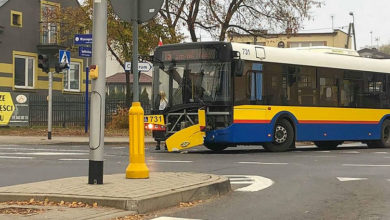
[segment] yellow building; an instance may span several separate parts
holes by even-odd
[[[35,95],[40,94],[46,94],[48,89],[48,74],[42,71],[38,66],[38,55],[43,54],[48,56],[50,67],[50,71],[54,72],[54,67],[58,59],[59,50],[69,47],[72,40],[64,43],[59,41],[60,27],[58,23],[54,23],[49,20],[50,14],[62,7],[80,7],[79,3],[75,0],[38,0],[34,1],[18,0],[0,1],[0,92],[17,92],[30,93]],[[86,87],[86,79],[84,59],[78,55],[77,51],[71,51],[70,68],[61,73],[55,73],[53,77],[53,95],[67,95],[78,96],[84,94]]]
[[[284,34],[270,34],[263,32],[261,32],[257,35],[242,34],[230,33],[228,35],[228,41],[233,42],[245,43],[266,46],[286,48],[300,47],[321,46],[344,48],[347,43],[348,35],[344,32],[340,30],[334,30],[333,32],[321,33],[306,33]],[[351,37],[348,44],[348,48],[351,49],[352,39]]]

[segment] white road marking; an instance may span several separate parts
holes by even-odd
[[[318,158],[333,158],[338,156],[332,155],[293,155],[296,157],[303,157]]]
[[[64,161],[87,161],[90,159],[80,158],[65,158],[63,159],[59,159],[57,160]]]
[[[374,152],[372,153],[379,154],[388,154],[388,152]]]
[[[183,218],[171,217],[161,216],[163,217],[154,218],[150,220],[200,220],[202,219],[197,219]]]
[[[358,178],[344,177],[337,177],[338,180],[342,182],[349,181],[366,180],[368,179],[366,178]]]
[[[390,165],[382,164],[376,164],[378,165],[372,164],[342,164],[342,166],[346,166],[359,167],[390,167]]]
[[[50,156],[67,155],[88,155],[88,153],[79,153],[61,152],[11,152],[3,153],[5,152],[1,153],[0,154],[1,155],[28,155],[45,156]]]
[[[286,165],[289,163],[276,163],[260,162],[238,162],[236,163],[243,164],[252,164],[267,165]]]
[[[355,151],[343,151],[339,153],[350,154],[358,154],[361,152]]]
[[[235,182],[231,182],[231,184],[236,185],[251,184],[253,184],[253,181],[233,181]]]
[[[270,179],[264,177],[258,176],[235,175],[234,175],[224,175],[230,179],[231,184],[250,184],[250,185],[235,190],[235,191],[248,192],[254,192],[262,190],[271,186],[274,182]],[[236,180],[239,179],[238,181]]]
[[[73,149],[75,150],[59,149],[53,149],[47,148],[43,149],[39,148],[12,148],[9,147],[5,148],[0,148],[0,150],[6,150],[23,151],[21,150],[28,151],[46,151],[63,152],[89,152],[89,150],[79,150]]]
[[[10,156],[0,156],[0,159],[34,159],[34,157],[24,157]]]
[[[348,144],[345,143],[339,146],[344,146],[359,147],[366,147],[367,145],[368,144],[364,144],[360,142],[355,142],[351,143],[346,143]]]
[[[162,160],[147,160],[147,162],[153,162],[168,163],[191,163],[194,161],[176,161]]]
[[[315,152],[326,153],[330,153],[332,151],[317,151]]]

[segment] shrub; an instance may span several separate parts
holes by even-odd
[[[118,108],[116,112],[112,115],[112,119],[108,126],[109,129],[125,129],[129,127],[128,114],[128,109],[126,108]]]

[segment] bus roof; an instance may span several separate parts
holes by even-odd
[[[354,70],[363,71],[377,72],[390,73],[390,60],[376,59],[336,54],[314,52],[310,50],[301,50],[270,47],[238,43],[232,43],[232,47],[234,51],[239,51],[242,60],[247,60],[280,63],[302,65],[307,66],[311,66],[333,68]]]

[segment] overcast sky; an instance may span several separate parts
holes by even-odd
[[[330,32],[332,27],[332,21],[331,16],[333,16],[334,28],[338,28],[344,30],[347,34],[348,30],[348,25],[352,20],[352,16],[349,15],[349,11],[354,13],[357,45],[358,49],[371,45],[371,36],[370,32],[372,31],[373,46],[385,44],[390,44],[390,0],[321,0],[326,3],[320,8],[314,8],[312,11],[312,20],[304,22],[304,28],[301,32]],[[202,40],[211,40],[205,36],[202,36]],[[81,2],[84,0],[78,0]]]
[[[332,23],[331,15],[334,15],[334,27],[337,28],[348,25],[352,20],[352,16],[349,15],[349,12],[354,12],[357,44],[358,49],[362,47],[371,45],[371,38],[370,31],[373,31],[373,46],[377,45],[376,38],[379,38],[379,45],[390,43],[390,0],[324,0],[325,4],[320,8],[316,8],[312,10],[313,21],[304,22],[304,32],[322,32],[331,31]],[[348,27],[344,27],[343,31],[348,32]]]

